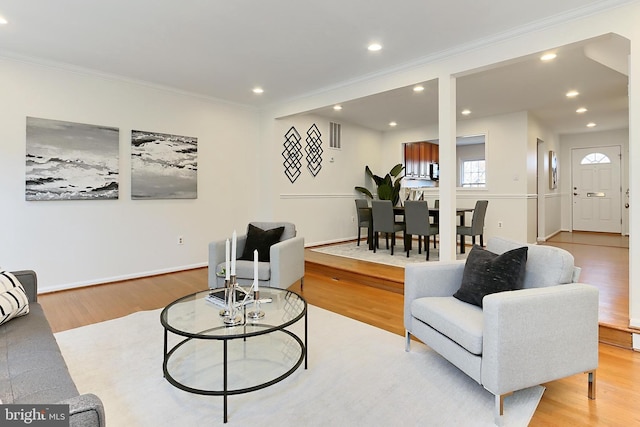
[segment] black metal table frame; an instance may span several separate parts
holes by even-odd
[[[200,292],[182,297],[165,307],[161,314],[161,323],[164,329],[163,376],[174,386],[182,390],[195,394],[206,395],[223,396],[223,422],[228,423],[227,396],[247,393],[265,388],[282,381],[298,369],[304,359],[304,369],[306,370],[308,365],[307,358],[307,337],[308,333],[307,306],[306,300],[296,293],[286,290],[296,295],[304,303],[304,308],[299,315],[289,321],[277,326],[262,324],[253,326],[264,326],[264,330],[225,336],[204,335],[208,332],[228,327],[223,325],[214,327],[195,333],[189,333],[175,329],[165,322],[165,311],[173,305],[185,299],[192,297]],[[229,390],[227,381],[228,375],[228,341],[239,339],[247,340],[247,338],[268,334],[275,332],[282,332],[289,335],[300,345],[301,353],[299,360],[288,371],[276,378],[267,382],[250,387],[234,390]],[[168,371],[167,364],[172,354],[183,345],[194,339],[223,341],[223,390],[206,390],[193,388],[185,385],[174,379]],[[302,339],[286,328],[298,322],[304,316],[304,344]],[[185,339],[179,342],[168,351],[168,334],[169,330],[176,335],[185,337]],[[242,317],[246,320],[246,311]],[[246,321],[243,325],[246,332]]]

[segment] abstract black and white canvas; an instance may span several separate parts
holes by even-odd
[[[114,127],[78,123],[30,117],[26,119],[26,200],[72,200],[117,199],[119,195],[119,170],[118,163],[119,129]]]
[[[132,199],[197,199],[197,138],[153,132],[133,130],[131,140],[132,186]]]

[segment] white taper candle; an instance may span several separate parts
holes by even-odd
[[[234,230],[232,235],[231,252],[231,275],[235,276],[236,274],[236,259],[237,239],[237,235],[235,230]]]
[[[225,250],[225,280],[230,280],[230,242],[228,238],[226,239]]]
[[[259,288],[258,281],[258,263],[259,261],[258,250],[254,250],[254,291],[258,292],[258,286]]]

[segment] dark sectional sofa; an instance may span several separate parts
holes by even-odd
[[[100,399],[92,394],[80,395],[72,379],[44,312],[37,300],[37,276],[33,270],[12,272],[23,285],[29,300],[29,314],[11,320],[0,326],[0,399],[3,404],[69,404],[70,412],[70,427],[105,427],[105,418],[103,405]]]

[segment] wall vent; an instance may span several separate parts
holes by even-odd
[[[330,130],[329,147],[335,149],[341,149],[341,125],[337,123],[330,122]]]

